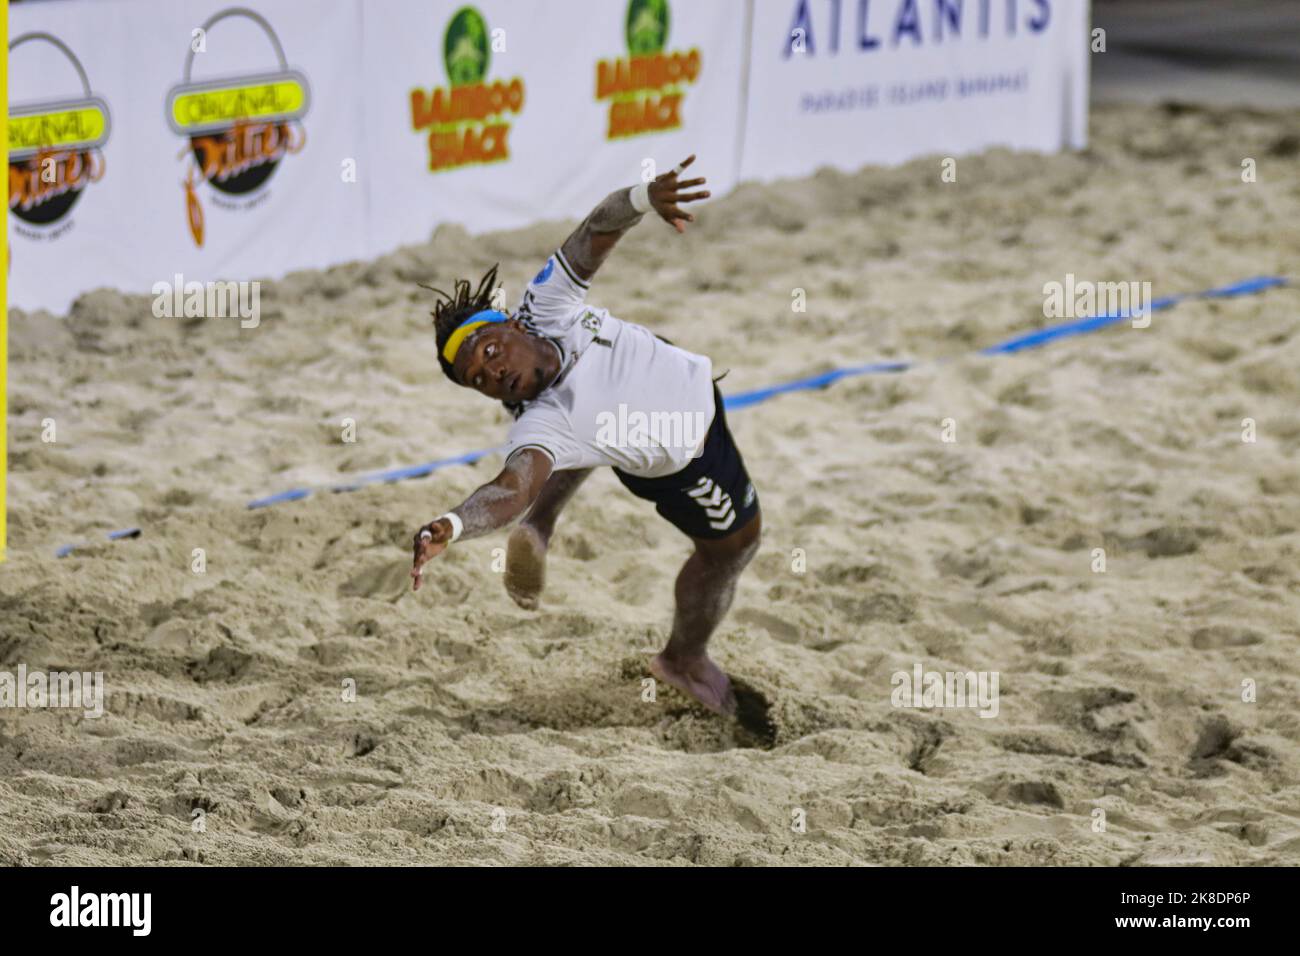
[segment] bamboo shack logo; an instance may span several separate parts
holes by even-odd
[[[305,147],[306,135],[301,120],[310,106],[310,91],[305,75],[289,69],[279,39],[264,18],[248,8],[229,8],[216,14],[203,24],[198,35],[205,39],[218,22],[233,17],[247,18],[259,26],[269,40],[278,66],[270,72],[195,82],[190,78],[196,49],[193,44],[185,62],[183,82],[169,90],[165,110],[172,129],[189,141],[179,155],[183,161],[188,160],[184,185],[188,223],[195,245],[202,247],[205,239],[204,215],[197,188],[205,181],[214,191],[215,201],[245,196],[263,188],[286,154],[296,154]]]
[[[610,140],[680,128],[682,124],[681,108],[685,87],[697,79],[701,64],[700,50],[665,52],[669,30],[669,11],[667,0],[629,0],[625,30],[629,56],[596,62],[596,100],[610,102],[606,138]]]
[[[109,138],[110,116],[106,102],[92,93],[86,72],[75,55],[61,40],[47,33],[35,32],[18,36],[8,45],[12,65],[14,51],[28,43],[48,44],[65,57],[79,78],[80,96],[10,103],[8,118],[9,150],[9,210],[23,223],[40,227],[51,227],[67,216],[88,185],[102,179],[106,169],[102,148]],[[60,234],[61,230],[48,232],[21,230],[32,239]]]
[[[506,117],[522,112],[525,85],[519,76],[507,81],[486,79],[492,51],[487,23],[477,10],[467,6],[459,9],[450,19],[443,39],[443,58],[449,85],[428,90],[417,88],[410,92],[412,127],[417,134],[427,131],[428,170],[436,172],[472,165],[500,162],[510,159],[508,137],[511,127]]]

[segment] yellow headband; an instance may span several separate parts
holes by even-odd
[[[450,364],[454,364],[457,353],[466,339],[482,326],[487,324],[504,322],[509,319],[503,312],[492,310],[483,310],[469,317],[451,333],[442,350],[443,358]]]

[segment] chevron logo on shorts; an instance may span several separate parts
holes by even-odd
[[[726,494],[710,478],[701,478],[697,484],[685,492],[703,508],[709,519],[709,526],[715,530],[725,530],[733,524],[736,516],[730,495]]]

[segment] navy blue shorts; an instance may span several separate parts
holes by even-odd
[[[727,426],[722,397],[714,386],[715,413],[700,456],[684,469],[671,475],[657,478],[636,477],[614,468],[615,473],[624,486],[636,496],[654,503],[658,513],[691,538],[717,539],[724,538],[746,526],[759,510],[757,494],[747,472],[741,455]]]

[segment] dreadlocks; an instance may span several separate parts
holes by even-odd
[[[458,384],[452,364],[443,357],[443,348],[454,330],[469,317],[480,311],[492,308],[492,296],[496,289],[498,265],[493,266],[481,279],[476,289],[471,292],[470,280],[462,279],[456,281],[453,295],[439,289],[423,286],[440,297],[432,312],[439,362],[445,375]]]

